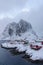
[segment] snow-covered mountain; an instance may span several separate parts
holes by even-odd
[[[42,19],[43,15],[42,16],[43,13],[40,11],[43,11],[42,8],[39,10],[31,10],[28,12],[22,12],[18,13],[18,15],[14,18],[13,19],[11,18],[12,19],[6,18],[5,18],[1,20],[0,21],[0,38],[3,36],[1,35],[3,31],[6,27],[10,25],[9,23],[17,22],[15,23],[17,23],[22,19],[26,21],[31,23],[33,28],[37,34],[40,38],[43,38],[43,17]],[[9,36],[8,34],[7,36]]]
[[[26,33],[24,32],[31,30],[29,29],[33,29],[32,28],[31,24],[21,19],[18,23],[14,22],[8,24],[5,28],[5,31],[4,29],[3,35],[8,36],[9,34],[10,36],[9,31],[13,30],[12,31],[11,34],[13,31],[14,34],[19,36],[21,33]],[[10,30],[10,29],[11,29],[12,30]],[[13,34],[12,33],[12,35],[13,35]]]
[[[28,22],[22,19],[18,22],[19,23],[13,22],[8,24],[5,28],[5,31],[4,29],[2,36],[3,34],[3,38],[1,39],[11,39],[9,38],[16,39],[21,39],[32,40],[37,38],[37,36],[33,29],[31,24]]]

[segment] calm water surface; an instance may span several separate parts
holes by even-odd
[[[22,58],[22,53],[21,55],[19,54],[13,54],[13,51],[5,49],[0,47],[0,65],[43,65],[43,63],[33,63],[30,61],[25,60],[27,59]],[[8,42],[6,41],[2,41],[1,39],[0,44],[4,42]]]

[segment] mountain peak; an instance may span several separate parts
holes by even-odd
[[[31,28],[32,30],[32,25],[28,22],[22,19],[17,23],[13,22],[8,24],[5,29],[4,31],[4,35],[7,36],[8,35],[9,36],[10,29],[12,32],[13,34],[11,35],[16,35],[20,36],[21,34],[26,32],[30,30]],[[14,31],[12,31],[12,30],[13,30]]]

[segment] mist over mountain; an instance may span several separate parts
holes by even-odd
[[[36,10],[32,10],[28,12],[22,12],[17,15],[14,19],[10,19],[9,21],[8,17],[6,20],[6,18],[2,20],[0,20],[2,22],[0,24],[3,24],[1,25],[0,26],[0,33],[2,33],[2,32],[7,26],[7,24],[9,28],[9,23],[11,23],[16,22],[18,27],[16,28],[20,27],[18,26],[18,22],[22,19],[25,21],[27,21],[27,22],[32,24],[32,27],[36,33],[38,35],[42,37],[43,37],[43,18],[41,17],[43,17],[42,13],[43,15],[42,10],[43,12],[43,7],[40,7],[40,8]],[[10,36],[8,34],[5,36]],[[16,35],[18,35],[17,32]],[[18,34],[21,35],[21,33]],[[6,23],[6,24],[5,25],[5,23]],[[22,31],[21,30],[21,32],[22,32]]]
[[[21,34],[26,32],[30,30],[31,28],[32,30],[32,25],[26,21],[25,22],[22,18],[18,23],[13,22],[8,24],[5,28],[4,33],[3,31],[3,35],[8,36],[11,34],[11,35],[15,35],[13,34],[20,36]],[[12,29],[12,33],[11,31]]]
[[[32,24],[32,26],[37,34],[40,36],[42,36],[43,34],[43,6],[40,6],[40,7],[36,9],[36,8],[31,9],[29,12],[25,12],[27,11],[19,13],[15,18],[15,19],[13,20],[18,21],[22,18],[23,20],[28,21]]]
[[[22,19],[20,19],[18,23],[14,22],[8,24],[5,28],[2,35],[2,39],[11,39],[9,38],[16,40],[17,39],[21,40],[21,39],[25,40],[23,39],[29,40],[29,41],[37,38],[38,37],[36,33],[33,29],[31,23],[28,22]]]
[[[43,7],[39,6],[41,7],[37,9],[32,9],[29,11],[28,12],[26,11],[23,12],[23,11],[17,14],[17,16],[12,19],[7,18],[0,20],[0,36],[1,34],[5,28],[9,23],[14,22],[18,23],[20,20],[21,19],[25,20],[26,21],[31,23],[33,28],[38,35],[42,36],[43,34],[43,17],[42,19],[43,15]]]
[[[5,28],[3,32],[3,35],[7,37],[9,36],[9,32],[11,28],[12,31],[11,34],[12,32],[15,33],[16,31],[16,23],[14,22],[11,23],[9,23]],[[12,35],[13,35],[13,34],[12,33]]]

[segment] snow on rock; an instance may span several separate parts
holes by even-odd
[[[16,23],[14,22],[9,24],[5,27],[5,28],[2,35],[5,37],[3,38],[6,38],[10,36],[11,35],[12,36],[16,31]]]
[[[39,50],[35,50],[30,48],[30,46],[27,47],[27,49],[26,54],[30,56],[30,60],[31,59],[35,61],[36,60],[43,60],[43,46],[41,44],[42,43],[35,43],[38,44],[40,46],[42,46],[42,48]]]
[[[17,47],[17,44],[12,44],[8,43],[4,43],[3,42],[2,47],[9,48],[13,48]]]
[[[20,52],[26,51],[26,46],[22,45],[24,44],[20,44],[17,46],[17,50]]]
[[[15,33],[13,34],[12,35],[16,34],[15,35],[21,36],[21,33],[25,33],[27,30],[32,29],[32,28],[31,24],[21,19],[19,22],[20,23],[17,23],[13,22],[7,25],[3,33],[3,35],[7,34],[5,35],[10,35],[9,32],[11,31],[11,33]],[[14,30],[12,31],[10,30]]]
[[[36,60],[43,60],[43,48],[38,51],[34,51],[34,50],[30,53],[32,53],[32,57],[29,59]]]
[[[11,39],[15,39],[13,40],[18,39],[22,39],[25,40],[23,39],[27,40],[31,40],[29,41],[36,39],[37,37],[36,33],[33,31],[32,26],[30,23],[22,19],[17,23],[13,22],[7,25],[2,35],[4,36],[0,39],[6,40]]]
[[[10,43],[6,42],[8,43],[4,43],[3,42],[2,47],[7,48],[17,48],[15,49],[19,51],[17,52],[24,52],[24,50],[26,54],[30,56],[30,59],[34,60],[32,61],[39,60],[43,60],[43,46],[40,44],[42,43],[34,43],[34,45],[37,45],[42,46],[42,48],[38,50],[31,49],[30,44],[25,44],[27,45],[20,43],[22,42],[14,42],[16,43],[12,42],[14,43],[8,42]]]

